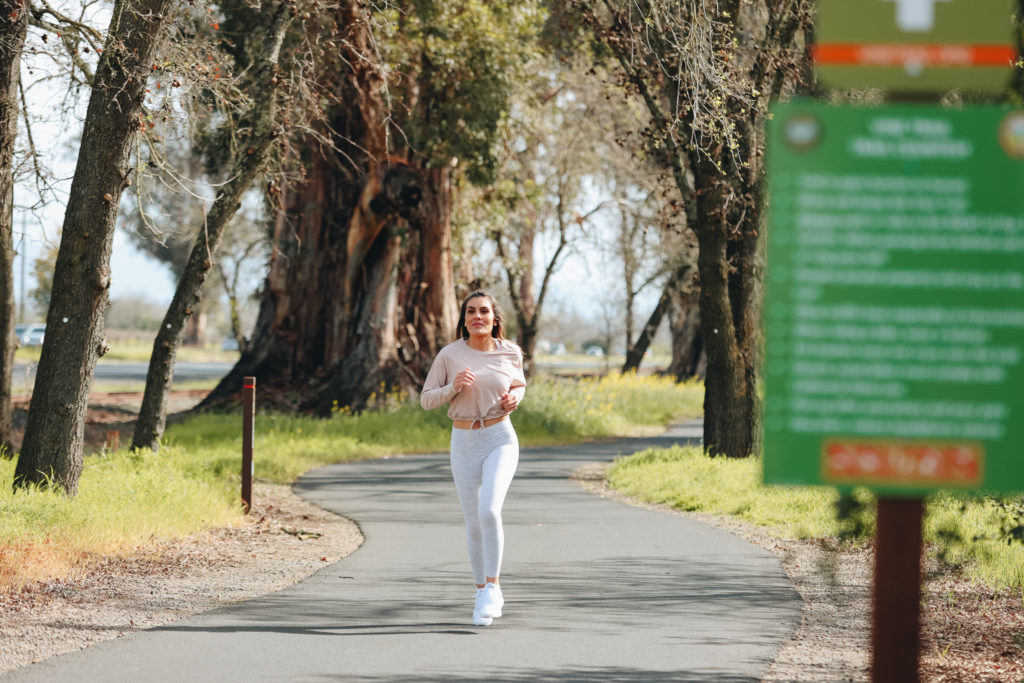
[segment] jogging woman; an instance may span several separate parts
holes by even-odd
[[[501,514],[503,502],[515,472],[519,456],[518,439],[508,415],[516,409],[525,392],[522,353],[517,345],[505,339],[502,312],[491,295],[482,289],[471,293],[462,304],[457,329],[458,339],[441,350],[434,361],[421,393],[421,405],[428,411],[450,401],[448,415],[453,421],[450,450],[452,474],[464,515],[470,561],[477,590],[472,622],[478,626],[490,625],[494,617],[501,617],[504,603],[499,583],[504,541]]]

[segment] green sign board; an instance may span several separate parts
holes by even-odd
[[[874,108],[834,108],[818,103],[792,103],[775,107],[768,135],[769,209],[765,319],[764,473],[768,483],[866,485],[885,493],[917,493],[947,488],[1005,491],[1024,490],[1024,112],[988,105],[949,110],[934,106],[898,105]]]
[[[1011,23],[1012,9],[1010,0],[820,0],[813,51],[818,74],[823,83],[832,87],[876,87],[905,92],[939,92],[957,88],[985,91],[1005,90],[1011,74],[1011,65],[1018,58]]]

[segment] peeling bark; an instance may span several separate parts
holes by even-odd
[[[381,94],[381,72],[374,60],[370,33],[356,2],[344,5],[339,23],[344,32],[343,55],[348,71],[338,80],[337,99],[328,116],[333,145],[329,149],[310,139],[306,154],[305,181],[287,191],[284,208],[276,220],[270,267],[258,318],[250,343],[235,367],[203,402],[201,408],[236,400],[243,376],[256,376],[262,401],[327,415],[335,405],[360,410],[393,390],[416,394],[439,348],[453,339],[456,314],[452,276],[450,212],[451,199],[450,172],[446,167],[423,168],[388,147],[389,113]]]

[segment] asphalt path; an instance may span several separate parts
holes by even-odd
[[[757,681],[799,622],[801,601],[775,557],[729,533],[677,515],[635,507],[586,493],[567,477],[575,467],[648,447],[700,438],[699,425],[683,425],[658,438],[567,447],[525,449],[505,506],[506,553],[501,580],[506,598],[505,615],[484,629],[471,626],[473,595],[461,516],[445,454],[400,457],[323,467],[304,476],[295,486],[301,496],[356,521],[367,539],[359,550],[297,585],[268,596],[105,643],[15,671],[0,680],[50,683],[92,681],[725,681]]]

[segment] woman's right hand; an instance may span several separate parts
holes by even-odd
[[[472,386],[475,382],[475,376],[468,367],[456,374],[453,384],[456,391],[460,391],[467,386]]]

